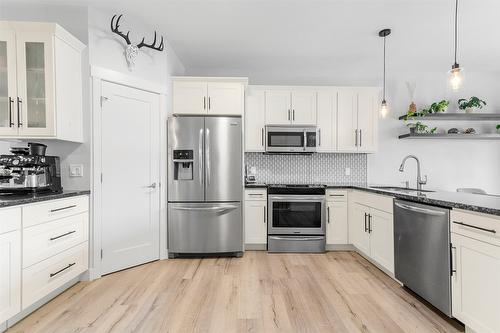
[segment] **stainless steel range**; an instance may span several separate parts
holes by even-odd
[[[325,236],[326,205],[325,194],[325,186],[319,185],[273,185],[268,188],[268,252],[324,252],[326,243]]]

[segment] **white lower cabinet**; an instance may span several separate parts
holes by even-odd
[[[365,193],[359,194],[354,192],[351,204],[349,222],[349,238],[351,243],[367,257],[391,273],[394,273],[394,226],[392,210],[392,204],[393,198],[389,197]]]
[[[0,238],[0,323],[5,321],[17,313],[21,311],[21,233],[20,229],[21,221],[21,209],[2,209],[0,212]]]
[[[326,236],[326,241],[327,245],[343,245],[348,244],[348,216],[347,193],[343,191],[327,191],[326,195],[327,199],[327,213]]]
[[[266,189],[247,189],[245,192],[245,211],[244,215],[245,231],[245,244],[260,245],[267,243],[267,204]]]
[[[452,230],[451,238],[452,246],[452,315],[463,323],[471,330],[478,333],[495,333],[500,332],[500,249],[497,234],[486,230],[500,229],[500,219],[482,215],[457,213],[453,210],[451,214]],[[495,220],[496,224],[489,224]]]

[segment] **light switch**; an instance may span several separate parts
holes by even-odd
[[[83,165],[81,164],[71,164],[69,165],[70,173],[70,177],[83,177]]]
[[[346,176],[350,176],[351,174],[351,170],[348,166],[346,169],[345,167],[345,174]]]

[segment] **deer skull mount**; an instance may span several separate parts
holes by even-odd
[[[116,34],[123,38],[126,42],[127,46],[125,50],[125,55],[130,71],[135,67],[135,61],[138,54],[140,48],[145,47],[162,52],[164,48],[164,44],[163,35],[161,38],[160,44],[156,47],[157,34],[155,30],[154,34],[154,38],[152,44],[146,44],[144,36],[139,44],[135,45],[131,43],[129,36],[130,30],[125,34],[120,31],[119,28],[120,27],[119,22],[122,16],[123,15],[114,15],[111,20],[111,31]],[[117,16],[116,22],[114,21]]]

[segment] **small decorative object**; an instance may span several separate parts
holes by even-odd
[[[496,129],[498,134],[500,134],[500,124],[498,124],[497,126],[496,124]]]
[[[460,133],[458,129],[456,128],[452,128],[448,130],[448,134],[458,134]]]
[[[163,36],[162,35],[160,43],[157,47],[156,45],[157,34],[155,30],[154,35],[153,44],[147,44],[143,41],[146,41],[144,36],[139,44],[135,45],[132,44],[129,38],[130,30],[125,34],[119,31],[119,22],[122,16],[123,15],[119,15],[115,23],[114,21],[117,15],[114,15],[111,20],[111,31],[116,34],[123,38],[126,42],[127,46],[125,50],[125,54],[130,71],[135,67],[135,60],[138,54],[139,49],[143,47],[147,47],[161,52],[164,48]]]
[[[483,108],[483,107],[487,105],[487,103],[483,100],[482,100],[477,97],[473,96],[469,100],[465,99],[459,99],[458,101],[459,109],[464,111],[467,113],[472,113]]]
[[[411,115],[416,113],[417,112],[417,108],[415,102],[414,103],[415,98],[415,94],[416,86],[415,82],[409,83],[411,82],[406,82],[407,89],[410,96],[411,103],[410,104],[408,110],[408,114]]]
[[[435,127],[431,129],[426,125],[421,123],[422,122],[418,122],[414,123],[410,123],[406,125],[410,128],[409,129],[411,134],[435,134],[437,130],[437,127]]]
[[[467,128],[464,133],[467,134],[476,134],[476,132],[474,128]]]

